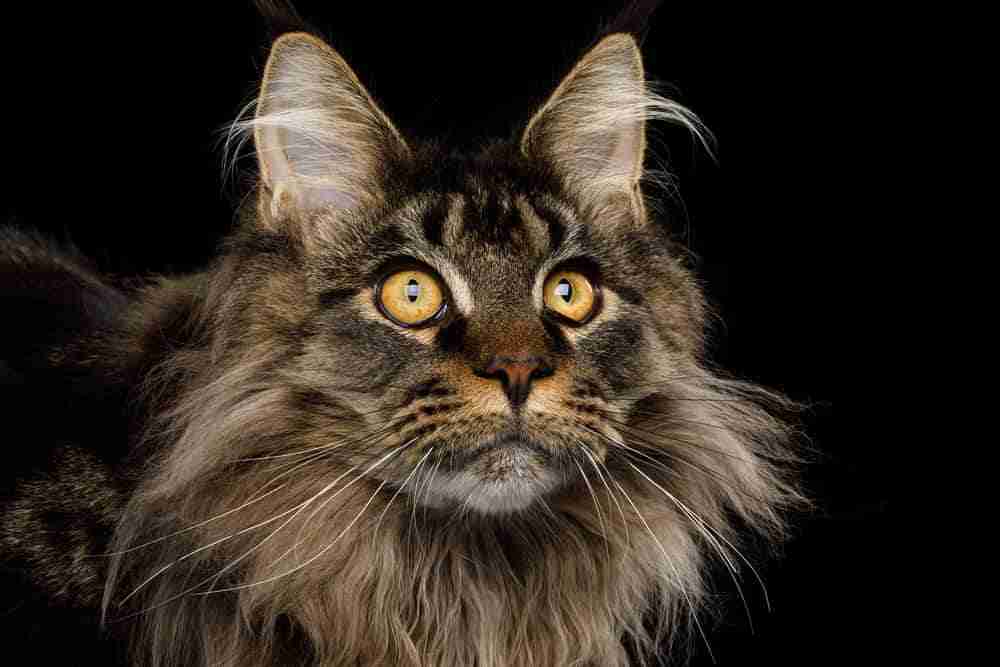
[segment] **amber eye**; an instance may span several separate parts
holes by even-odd
[[[401,326],[412,327],[426,324],[440,317],[445,309],[444,293],[439,279],[427,271],[419,269],[404,269],[391,274],[381,281],[376,297],[380,310],[393,321]]]
[[[593,315],[597,304],[597,292],[589,279],[582,274],[574,271],[559,270],[551,274],[546,281],[544,287],[544,303],[548,309],[573,323],[583,324]]]

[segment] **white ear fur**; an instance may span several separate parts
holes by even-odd
[[[237,124],[236,132],[253,133],[263,185],[262,197],[270,197],[269,210],[275,218],[290,206],[300,210],[328,208],[336,212],[357,208],[376,195],[380,186],[381,167],[387,160],[407,153],[406,144],[387,117],[378,107],[342,57],[319,39],[303,33],[282,35],[273,46],[266,67],[254,118]]]
[[[625,34],[613,34],[603,39],[581,59],[530,121],[522,137],[521,150],[530,157],[546,161],[582,196],[596,204],[620,192],[632,197],[642,176],[645,147],[645,124],[648,119],[665,119],[683,124],[704,143],[706,139],[705,131],[695,115],[683,106],[654,94],[647,89],[640,52],[633,38]]]

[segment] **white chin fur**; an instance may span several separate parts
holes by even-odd
[[[515,460],[506,474],[499,478],[484,478],[475,472],[463,471],[436,475],[424,501],[432,506],[441,507],[452,505],[463,506],[485,514],[494,514],[516,512],[527,508],[540,496],[554,489],[558,483],[557,476],[553,472],[539,468],[530,461],[530,455],[520,452],[513,452]]]

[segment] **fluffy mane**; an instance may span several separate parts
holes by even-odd
[[[803,502],[795,484],[794,430],[782,419],[795,405],[771,391],[724,377],[708,365],[702,354],[705,306],[697,283],[656,230],[647,229],[643,162],[647,121],[679,122],[708,146],[711,137],[692,111],[649,90],[633,39],[617,34],[602,41],[566,78],[516,141],[459,165],[402,138],[337,53],[309,36],[282,37],[274,47],[259,100],[227,135],[230,155],[252,137],[261,167],[259,201],[207,271],[181,279],[164,279],[148,289],[122,345],[141,350],[156,335],[169,349],[145,375],[140,402],[150,417],[142,445],[134,454],[138,486],[116,531],[104,604],[106,622],[131,627],[136,663],[159,667],[205,664],[247,667],[277,664],[521,667],[648,664],[667,641],[679,645],[702,636],[701,618],[711,610],[707,573],[713,560],[730,572],[741,596],[740,573],[757,574],[744,551],[750,534],[780,543],[787,510]],[[314,257],[375,233],[373,210],[403,212],[410,231],[423,209],[401,194],[418,173],[439,184],[447,168],[471,182],[483,174],[523,173],[574,200],[581,218],[601,212],[606,252],[647,257],[670,299],[650,287],[657,327],[622,329],[616,345],[649,349],[649,364],[621,369],[616,394],[582,383],[572,388],[575,407],[595,420],[566,459],[574,478],[522,511],[491,514],[436,504],[428,499],[445,458],[436,448],[411,448],[422,434],[400,442],[396,413],[442,389],[433,383],[401,386],[389,369],[354,358],[328,364],[316,340],[323,328],[308,307],[311,285],[331,271]],[[365,405],[377,391],[394,397],[375,411]],[[595,348],[593,356],[613,366],[614,350]],[[486,200],[485,175],[467,201]],[[324,292],[317,299],[348,299],[341,289]],[[624,296],[615,309],[639,312]]]
[[[696,367],[679,376],[660,378],[665,390],[620,427],[627,440],[612,444],[618,461],[601,464],[586,453],[579,486],[524,514],[497,518],[444,512],[401,501],[399,490],[416,496],[425,490],[434,469],[417,464],[402,489],[390,490],[367,475],[399,452],[393,448],[364,468],[348,465],[350,451],[382,436],[347,413],[330,420],[336,429],[317,441],[314,433],[297,435],[302,416],[296,394],[310,389],[281,367],[282,352],[232,355],[221,363],[207,350],[169,358],[150,390],[172,394],[180,377],[185,387],[157,422],[155,437],[169,438],[175,444],[152,466],[120,525],[105,604],[110,621],[134,612],[141,662],[157,666],[192,664],[265,665],[311,659],[320,664],[628,665],[622,638],[633,645],[640,664],[665,640],[698,639],[699,615],[708,611],[705,573],[713,557],[735,576],[754,567],[741,550],[745,528],[777,541],[785,532],[782,511],[801,500],[787,481],[789,429],[770,413],[790,406],[784,399],[752,385],[718,378]],[[303,640],[308,654],[289,648],[292,635]]]

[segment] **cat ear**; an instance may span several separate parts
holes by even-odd
[[[265,70],[255,117],[251,122],[263,185],[260,206],[276,218],[286,209],[307,210],[325,208],[336,213],[355,209],[378,197],[388,164],[408,153],[408,148],[396,129],[376,104],[342,57],[319,39],[304,33],[292,33],[281,36],[273,45]]]
[[[599,200],[618,193],[633,194],[642,174],[645,145],[645,121],[652,97],[647,93],[641,56],[634,39],[627,34],[613,34],[603,39],[582,58],[530,121],[522,137],[521,148],[528,157],[546,161],[578,193],[590,199]]]

